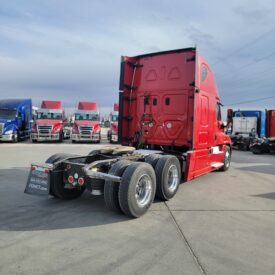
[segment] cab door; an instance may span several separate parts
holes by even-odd
[[[194,142],[193,146],[195,157],[195,165],[194,170],[195,176],[201,175],[209,171],[210,167],[210,162],[211,146],[210,142],[211,124],[211,109],[209,96],[210,95],[203,91],[199,91],[195,93],[195,97],[196,103],[195,102],[194,125]]]
[[[197,148],[201,148],[205,149],[210,147],[209,144],[209,137],[210,123],[209,119],[210,119],[209,109],[210,110],[209,102],[209,98],[207,94],[202,92],[201,92],[200,96],[199,94],[197,105],[199,105],[197,109],[198,113],[197,115],[199,116],[198,133]]]

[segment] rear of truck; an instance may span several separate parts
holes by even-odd
[[[56,141],[63,142],[63,130],[64,112],[61,101],[56,101],[44,100],[41,104],[41,108],[37,110],[37,118],[32,127],[32,131],[31,138],[33,142],[44,141]]]
[[[232,142],[234,147],[240,150],[249,150],[251,145],[256,139],[266,137],[266,111],[256,110],[240,110],[236,111],[232,111],[232,119],[233,129],[231,135]]]
[[[85,188],[95,195],[103,194],[106,205],[111,210],[123,213],[131,217],[139,217],[147,212],[155,197],[165,201],[174,197],[183,178],[189,180],[215,170],[225,170],[229,168],[231,152],[230,140],[228,136],[224,134],[224,128],[221,122],[220,101],[212,72],[204,59],[197,52],[194,48],[183,49],[138,56],[122,58],[121,67],[119,106],[119,141],[124,146],[105,146],[89,153],[85,156],[76,156],[65,154],[56,154],[49,158],[45,164],[33,164],[26,189],[26,193],[34,193],[41,189],[46,195],[50,194],[61,199],[72,199],[80,196]]]
[[[72,142],[76,142],[80,141],[85,142],[91,142],[91,141],[100,143],[101,137],[101,128],[99,122],[99,113],[97,108],[97,104],[94,102],[79,102],[78,107],[74,115],[74,125],[73,123],[71,138]]]

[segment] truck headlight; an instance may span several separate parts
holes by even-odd
[[[9,131],[5,131],[5,135],[6,134],[8,135],[13,134],[13,130],[7,130]]]

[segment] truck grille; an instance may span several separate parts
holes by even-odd
[[[91,135],[93,130],[93,127],[89,126],[80,126],[80,134],[83,135]]]
[[[38,126],[38,131],[39,135],[48,136],[46,135],[50,136],[51,135],[52,127],[51,125],[40,125],[42,126]]]
[[[4,134],[3,133],[4,128],[4,124],[2,123],[0,123],[0,135]]]

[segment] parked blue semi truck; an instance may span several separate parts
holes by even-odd
[[[228,111],[228,125],[231,124],[231,133],[228,133],[231,138],[233,147],[234,147],[240,150],[249,150],[250,146],[256,138],[261,138],[266,137],[266,110],[238,110],[234,111],[230,108]]]
[[[32,120],[32,99],[2,99],[0,102],[0,141],[6,141],[17,142],[29,138],[31,133],[32,125],[31,126]]]

